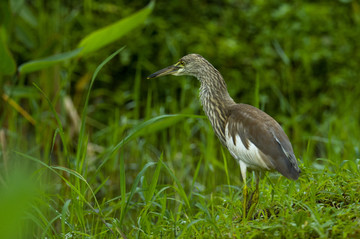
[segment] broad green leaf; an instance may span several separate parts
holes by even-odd
[[[16,69],[15,61],[14,60],[7,46],[6,41],[7,43],[6,31],[4,27],[2,26],[0,26],[0,75],[2,74],[7,75],[11,75],[15,73]]]
[[[19,66],[19,72],[23,74],[32,72],[43,69],[49,67],[58,63],[72,58],[76,56],[80,53],[81,49],[80,48],[67,52],[58,54],[44,58],[37,60],[33,60],[23,64]]]
[[[19,72],[23,74],[26,73],[32,72],[46,68],[58,63],[72,58],[81,54],[89,53],[98,49],[118,39],[128,32],[142,23],[151,12],[154,6],[154,2],[152,0],[148,5],[148,6],[136,13],[128,17],[108,26],[98,30],[85,37],[79,44],[79,48],[75,49],[75,50],[50,56],[42,59],[30,61],[21,65],[19,68]],[[6,69],[12,69],[11,67],[3,67]],[[13,72],[15,72],[15,64],[13,68]],[[1,45],[0,47],[0,58],[1,56]],[[0,65],[0,73],[2,68],[2,65]]]
[[[145,21],[148,15],[150,14],[154,7],[154,1],[151,1],[146,7],[130,16],[126,18],[120,20],[110,25],[100,29],[93,32],[87,36],[80,42],[78,46],[83,48],[81,54],[83,55],[97,50],[117,40],[131,30],[138,26]]]

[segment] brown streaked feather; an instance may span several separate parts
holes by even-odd
[[[245,104],[235,104],[228,107],[228,121],[229,133],[234,141],[237,134],[246,148],[249,145],[248,140],[252,143],[262,152],[264,162],[268,161],[267,165],[272,165],[272,168],[278,171],[286,177],[295,180],[299,177],[300,169],[298,168],[291,144],[287,136],[279,124],[269,115],[253,106]]]

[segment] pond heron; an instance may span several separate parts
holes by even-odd
[[[154,78],[166,75],[174,75],[176,76],[187,75],[196,77],[201,82],[200,91],[200,99],[205,113],[209,119],[215,133],[223,145],[228,149],[230,153],[239,163],[242,177],[244,182],[243,193],[243,215],[244,219],[250,217],[259,200],[259,174],[263,171],[278,171],[284,176],[293,180],[297,180],[301,171],[298,166],[291,143],[280,125],[269,115],[255,107],[245,104],[237,104],[229,95],[225,81],[219,71],[203,57],[197,54],[190,54],[183,57],[175,64],[151,74],[148,79]],[[256,183],[256,188],[249,198],[247,189],[246,176],[247,169],[255,171]]]

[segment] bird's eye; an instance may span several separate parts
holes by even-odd
[[[181,66],[185,66],[185,64],[183,60],[179,60],[181,61],[179,62]]]

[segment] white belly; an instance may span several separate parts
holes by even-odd
[[[254,144],[249,141],[248,143],[249,147],[247,148],[246,148],[241,139],[239,135],[236,134],[236,141],[235,139],[236,144],[234,144],[234,140],[228,132],[228,125],[226,125],[225,130],[226,144],[228,149],[231,154],[235,159],[240,161],[246,165],[248,167],[252,169],[270,170],[270,169],[264,161],[260,154],[259,150]]]

